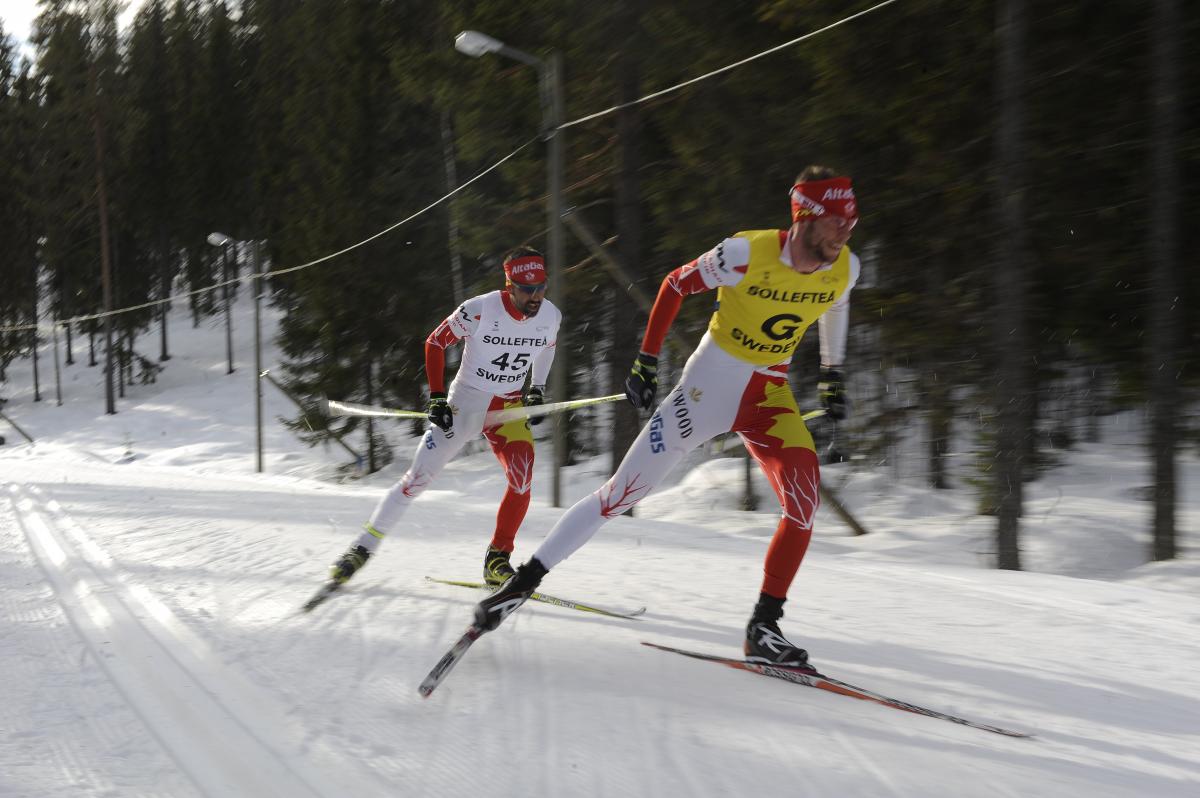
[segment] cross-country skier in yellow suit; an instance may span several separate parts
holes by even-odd
[[[566,511],[530,560],[476,609],[476,626],[492,630],[525,600],[552,568],[584,544],[606,520],[633,508],[692,448],[726,431],[737,431],[771,483],[781,504],[781,519],[767,551],[760,595],[747,627],[744,651],[749,661],[795,666],[807,664],[808,652],[786,640],[778,626],[787,592],[808,547],[818,502],[819,464],[812,440],[785,379],[791,358],[806,329],[820,319],[822,367],[820,389],[827,411],[836,419],[846,411],[840,373],[844,357],[848,323],[848,296],[859,275],[859,261],[846,245],[859,216],[850,179],[815,165],[804,170],[790,191],[793,223],[789,229],[739,232],[664,279],[626,386],[627,397],[638,408],[649,408],[655,398],[657,354],[685,295],[717,289],[718,306],[698,347],[686,364],[680,381],[666,396],[627,453],[616,473],[601,487]]]

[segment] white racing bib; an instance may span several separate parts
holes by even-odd
[[[450,329],[465,341],[462,358],[455,380],[497,395],[507,394],[521,389],[527,374],[541,355],[554,347],[561,317],[559,310],[547,300],[543,301],[537,316],[530,318],[514,319],[504,306],[501,290],[469,299],[447,319]],[[545,379],[545,374],[535,373],[535,385],[538,378]]]

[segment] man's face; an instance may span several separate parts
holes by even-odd
[[[517,283],[509,283],[508,287],[510,298],[515,308],[525,316],[530,317],[536,316],[544,300],[546,289],[546,282],[535,285],[528,285]]]
[[[793,225],[792,234],[790,239],[792,262],[803,270],[811,270],[834,261],[848,241],[852,233],[853,223],[845,218],[831,214],[797,222]]]

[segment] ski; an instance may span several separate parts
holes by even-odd
[[[301,611],[305,613],[311,612],[315,608],[326,600],[340,589],[343,584],[335,580],[330,579],[301,607]]]
[[[428,698],[475,641],[484,634],[485,630],[473,624],[446,653],[432,669],[419,686],[418,691],[423,698]]]
[[[1031,734],[973,721],[904,702],[825,676],[812,668],[777,666],[748,662],[744,660],[681,649],[650,642],[642,641],[642,645],[697,659],[718,663],[733,668],[763,675],[868,701],[912,713],[945,720],[958,724],[1010,737],[1029,738]]]
[[[538,592],[534,592],[529,599],[556,606],[614,618],[640,620],[639,616],[643,615],[646,611],[646,606],[627,611],[608,609],[569,600]],[[457,586],[492,591],[496,586],[480,582],[442,579],[426,576],[426,580],[433,583]]]

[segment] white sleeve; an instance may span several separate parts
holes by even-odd
[[[821,365],[829,367],[840,367],[844,363],[848,336],[850,303],[849,296],[860,275],[861,265],[857,256],[850,253],[850,272],[848,284],[845,292],[818,320]]]
[[[725,238],[721,243],[698,258],[695,263],[705,287],[712,289],[723,286],[733,286],[740,282],[746,273],[750,258],[750,242],[745,237]]]
[[[531,381],[531,386],[544,389],[555,355],[558,330],[561,323],[561,314],[555,309],[557,316],[550,332],[549,343],[535,356],[532,368]],[[560,401],[565,397],[559,397]]]
[[[467,300],[454,311],[444,322],[459,339],[470,337],[477,330],[482,311],[482,295]]]

